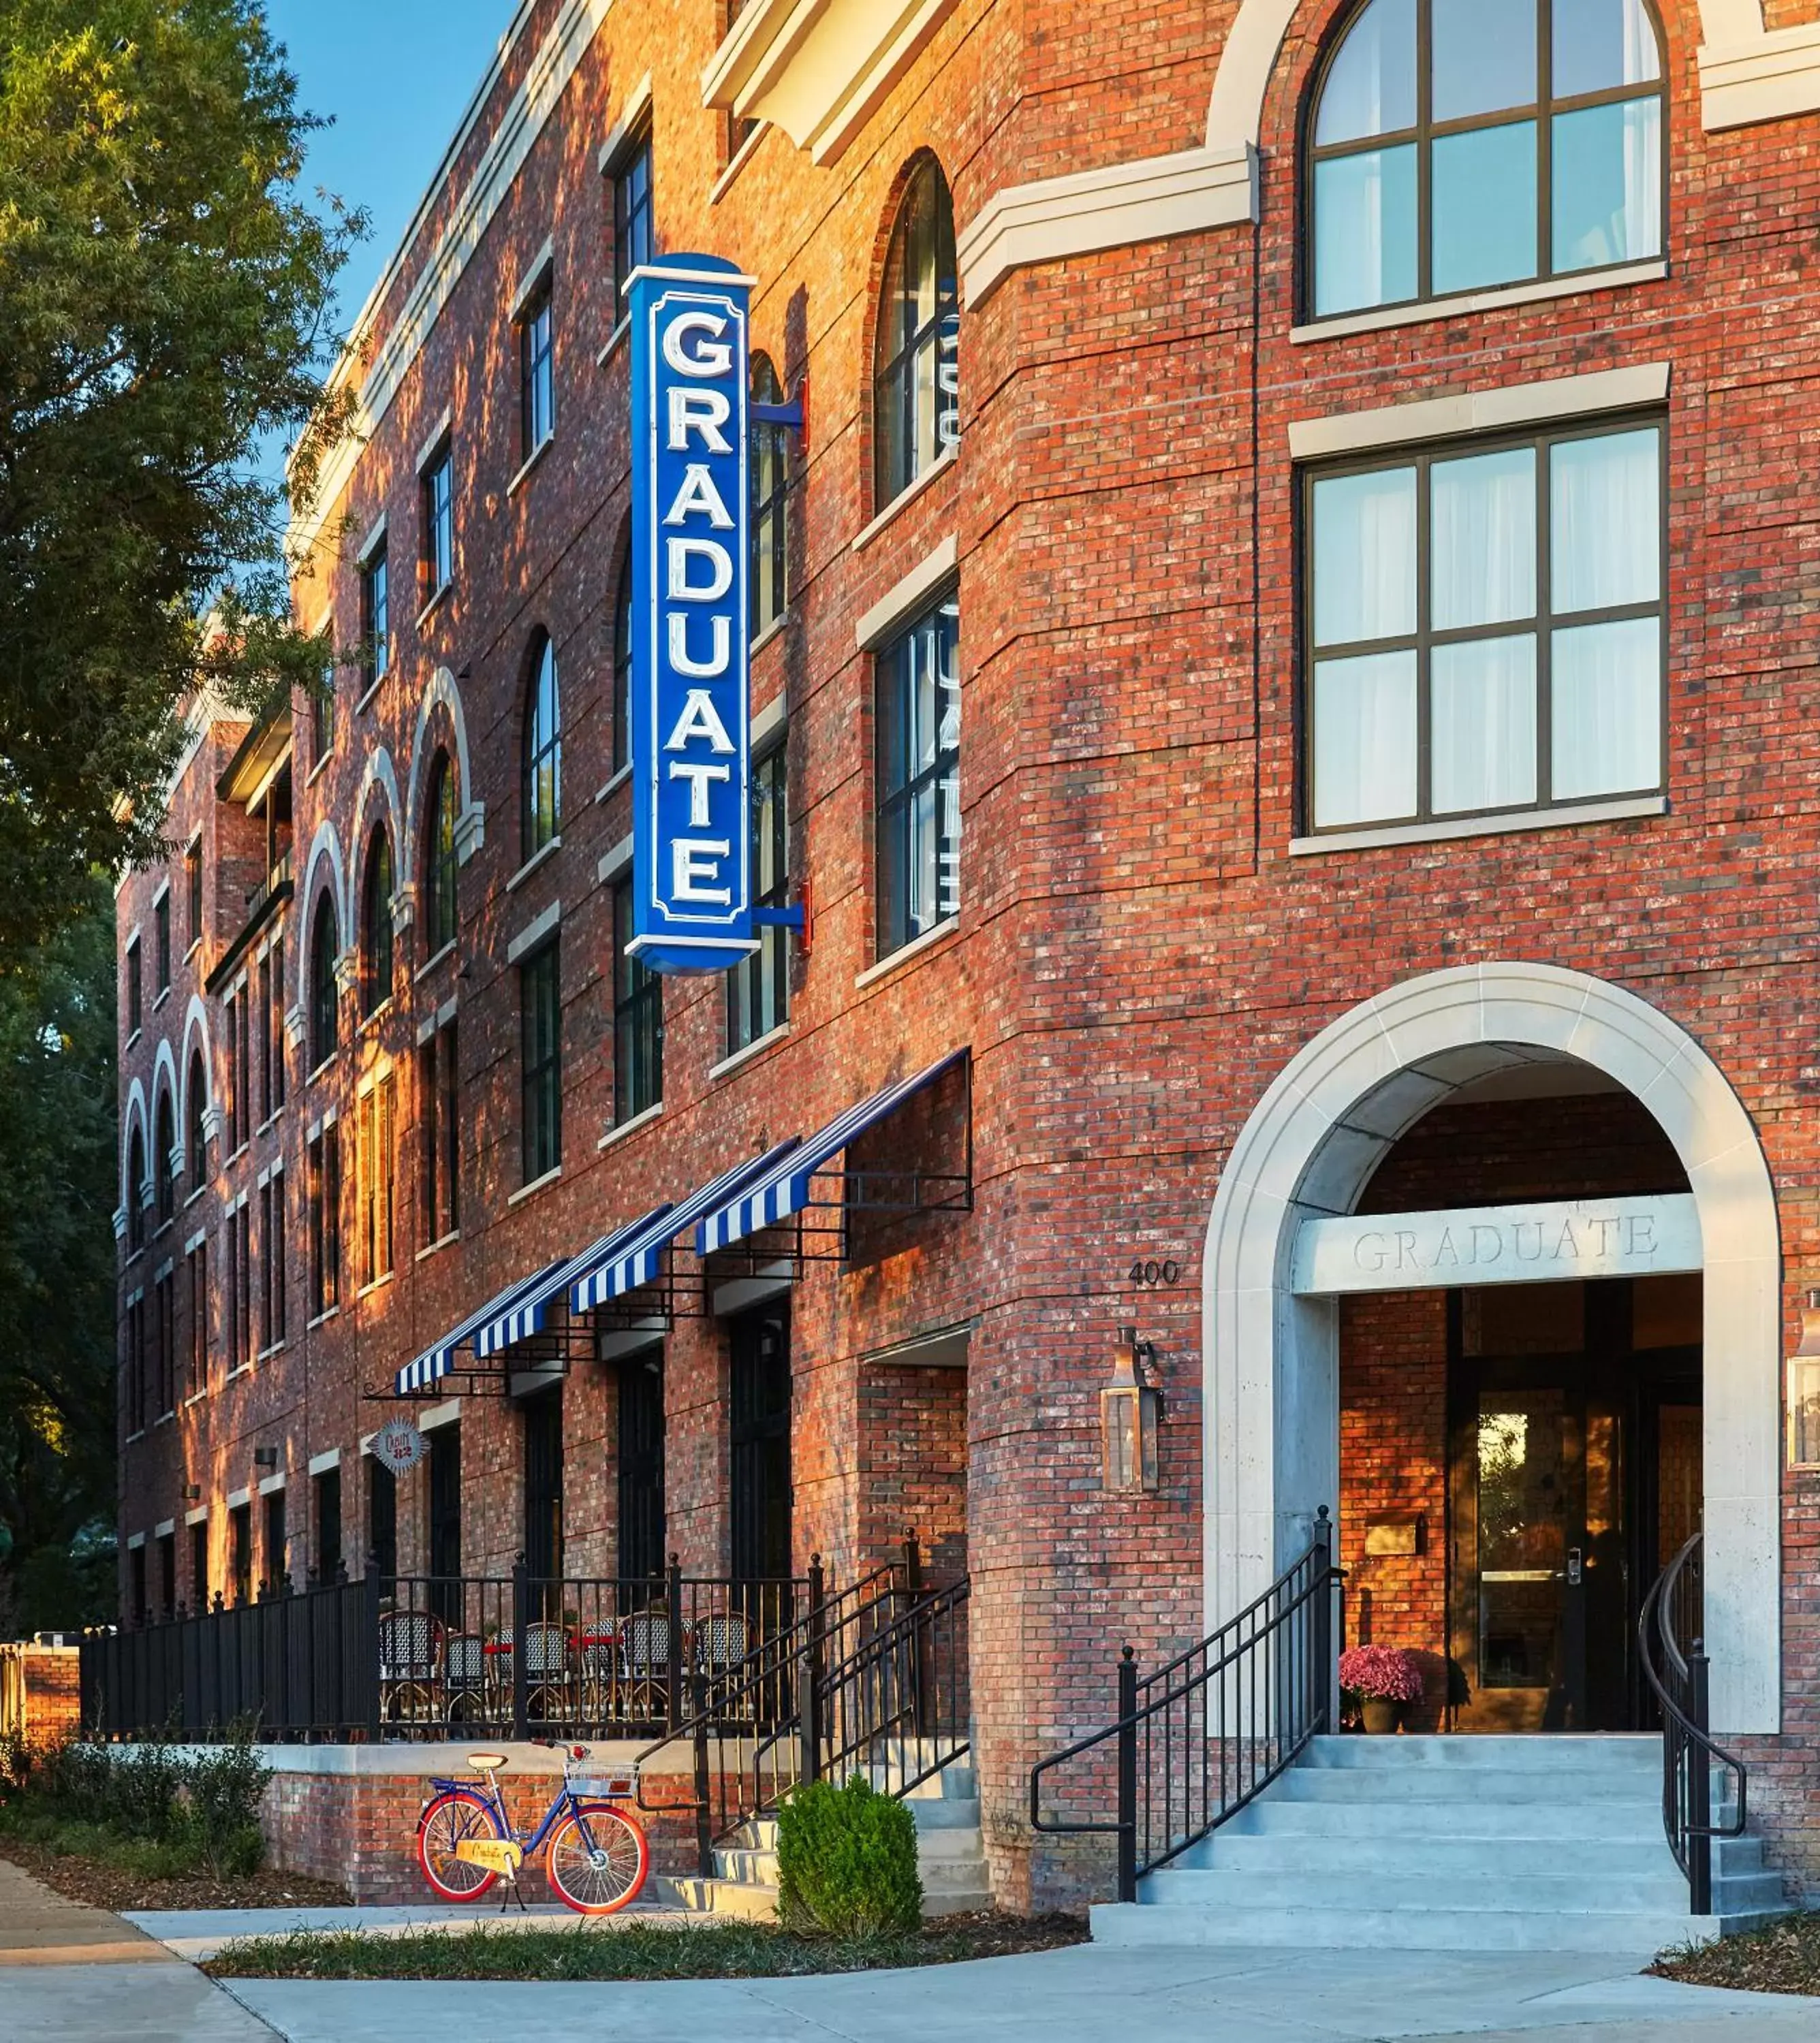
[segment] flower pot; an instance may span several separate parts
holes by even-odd
[[[1391,1698],[1366,1696],[1361,1698],[1361,1710],[1366,1732],[1375,1734],[1394,1734],[1401,1728],[1403,1706],[1400,1701]]]

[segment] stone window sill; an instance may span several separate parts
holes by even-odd
[[[1373,826],[1292,839],[1288,849],[1292,858],[1380,848],[1446,841],[1536,830],[1557,829],[1664,815],[1669,811],[1667,797],[1657,795],[1478,817],[1465,816],[1419,823]]]
[[[710,1067],[706,1075],[711,1082],[729,1076],[788,1037],[791,1025],[787,1020],[779,1023]]]
[[[858,533],[850,542],[850,550],[858,553],[869,546],[916,500],[958,464],[959,443],[951,443],[925,472],[904,488]]]
[[[509,500],[516,494],[520,489],[541,461],[554,443],[554,431],[543,438],[526,458],[507,485],[506,494]]]
[[[603,1151],[659,1119],[664,1111],[664,1102],[661,1100],[606,1131],[597,1144],[597,1150]]]
[[[911,963],[957,933],[960,925],[958,914],[946,918],[856,976],[854,983],[856,990],[869,986]]]
[[[420,633],[434,613],[451,592],[453,586],[452,578],[443,582],[432,592],[418,612],[414,624],[414,629]]]
[[[1670,273],[1667,262],[1659,259],[1596,272],[1528,282],[1498,289],[1342,316],[1294,326],[1288,335],[1292,343],[1301,344],[1474,315],[1507,307],[1546,301],[1602,289],[1615,289],[1666,278]]]
[[[559,830],[536,851],[532,854],[506,881],[505,891],[509,894],[515,891],[560,849],[563,840]]]
[[[509,1207],[514,1207],[560,1180],[563,1175],[563,1166],[559,1163],[518,1189],[509,1195],[507,1203]]]

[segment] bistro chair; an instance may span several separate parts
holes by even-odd
[[[590,1723],[604,1723],[612,1715],[616,1698],[616,1679],[619,1643],[618,1632],[609,1626],[580,1629],[575,1641],[582,1711]]]
[[[751,1627],[746,1617],[736,1613],[716,1613],[697,1619],[693,1632],[693,1661],[697,1669],[712,1681],[724,1679],[746,1662],[751,1651]]]
[[[407,1611],[382,1614],[379,1625],[379,1675],[382,1715],[389,1720],[429,1718],[436,1713],[436,1691],[443,1629],[439,1619],[426,1612]]]
[[[568,1714],[570,1665],[566,1631],[561,1623],[537,1621],[526,1626],[524,1637],[525,1671],[528,1715],[545,1719],[559,1719]]]
[[[619,1629],[619,1663],[622,1715],[628,1721],[660,1722],[666,1716],[671,1628],[667,1610],[651,1610],[623,1619]]]
[[[443,1713],[446,1722],[470,1721],[484,1716],[487,1666],[483,1639],[477,1634],[463,1632],[450,1635],[444,1644],[442,1673]]]

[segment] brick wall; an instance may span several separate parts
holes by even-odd
[[[79,1654],[77,1648],[0,1644],[0,1735],[20,1738],[29,1746],[40,1748],[63,1742],[77,1734],[80,1723]]]

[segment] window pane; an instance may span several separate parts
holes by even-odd
[[[1556,799],[1653,789],[1661,784],[1660,622],[1651,618],[1560,631],[1553,634],[1551,770]]]
[[[1315,310],[1321,316],[1414,298],[1416,294],[1416,152],[1415,144],[1319,161],[1315,167]]]
[[[1417,675],[1415,653],[1411,650],[1317,663],[1315,669],[1314,715],[1314,823],[1322,828],[1413,816],[1417,808]]]
[[[1660,102],[1653,98],[1557,115],[1553,122],[1553,265],[1559,272],[1656,256],[1661,250]]]
[[[1435,648],[1433,656],[1431,688],[1432,806],[1437,813],[1492,809],[1534,801],[1536,796],[1536,645],[1532,634]]]
[[[1315,136],[1317,147],[1412,128],[1416,120],[1415,0],[1372,0],[1350,29],[1330,67],[1322,95]]]
[[[1409,635],[1415,630],[1416,473],[1411,467],[1323,479],[1315,485],[1314,496],[1315,640],[1319,645],[1337,645]]]
[[[1558,444],[1551,454],[1553,608],[1556,615],[1657,600],[1660,591],[1661,537],[1659,512],[1660,438],[1655,427]]]
[[[1656,36],[1641,0],[1558,0],[1553,13],[1553,88],[1557,99],[1653,80],[1660,77],[1660,57]]]
[[[1432,117],[1437,123],[1535,103],[1538,31],[1534,0],[1432,0]]]
[[[1537,177],[1535,123],[1525,121],[1439,137],[1432,146],[1432,289],[1438,296],[1531,278],[1537,271]]]
[[[1467,459],[1437,463],[1431,471],[1431,624],[1438,631],[1531,617],[1535,614],[1536,521],[1534,450],[1523,448]]]

